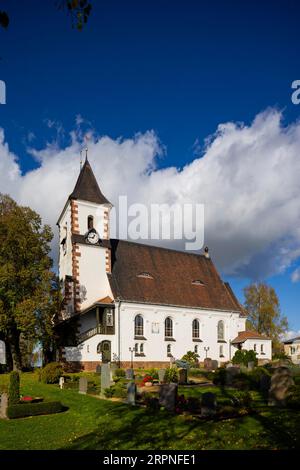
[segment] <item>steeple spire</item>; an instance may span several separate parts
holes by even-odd
[[[83,166],[81,169],[80,173],[73,191],[69,197],[70,200],[75,199],[91,202],[98,204],[111,204],[105,197],[102,193],[100,189],[89,162],[87,156],[87,147],[86,149],[86,158]]]

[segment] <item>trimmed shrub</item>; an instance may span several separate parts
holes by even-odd
[[[117,368],[116,370],[115,368],[114,374],[117,378],[118,377],[122,378],[126,376],[125,370],[121,368]]]
[[[126,398],[127,396],[127,389],[123,386],[119,384],[116,384],[104,390],[104,394],[106,398],[113,398],[111,397],[120,398]]]
[[[252,350],[237,350],[234,355],[232,359],[232,363],[235,364],[247,366],[249,362],[253,362],[255,366],[256,364],[257,366],[257,359],[256,354],[257,353]]]
[[[19,403],[20,399],[20,377],[18,371],[14,371],[10,373],[10,381],[9,386],[8,397],[9,405],[15,405]]]
[[[41,371],[41,380],[43,383],[52,384],[57,383],[59,382],[59,378],[63,375],[63,370],[61,364],[54,362],[47,364]]]
[[[63,405],[57,401],[49,402],[29,403],[23,404],[9,405],[7,409],[7,415],[9,419],[21,418],[33,416],[58,413],[63,411],[64,409]]]
[[[164,382],[169,383],[177,383],[178,381],[178,368],[173,366],[166,369],[164,378]]]

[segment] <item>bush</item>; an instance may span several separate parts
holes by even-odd
[[[152,369],[147,370],[147,373],[153,378],[151,379],[156,379],[157,381],[158,377],[158,373],[156,369],[154,368],[150,368]]]
[[[234,355],[232,359],[232,363],[234,364],[243,365],[247,367],[249,362],[253,362],[255,366],[256,364],[257,366],[257,359],[256,354],[257,353],[252,350],[237,350]]]
[[[178,370],[177,368],[173,366],[166,369],[164,378],[164,382],[169,383],[177,383],[178,381]]]
[[[61,364],[54,362],[47,364],[41,371],[41,373],[40,377],[42,382],[48,384],[52,384],[57,383],[59,382],[59,378],[63,375],[63,370]]]
[[[126,376],[125,370],[120,368],[116,368],[118,369],[115,369],[114,374],[116,377],[120,377],[121,378]]]
[[[16,405],[19,403],[20,399],[20,377],[18,371],[14,371],[10,373],[10,378],[8,396],[9,405]]]
[[[123,386],[119,384],[116,384],[104,390],[104,394],[106,398],[113,398],[111,397],[120,398],[126,398],[127,396],[127,389]]]
[[[197,353],[190,351],[188,351],[182,358],[181,360],[188,362],[191,366],[194,366],[198,364],[198,360],[199,356]]]
[[[290,392],[286,399],[286,403],[287,407],[295,409],[300,409],[300,387],[299,385],[295,385],[291,387],[289,391]]]
[[[51,402],[47,402],[33,403],[23,404],[9,405],[7,409],[7,415],[9,419],[22,418],[30,416],[34,416],[46,414],[52,414],[61,412],[64,408],[60,402],[55,401]]]
[[[241,373],[239,374],[233,378],[232,383],[234,387],[240,390],[249,390],[251,387],[251,379],[247,374]]]
[[[252,404],[253,400],[251,394],[248,392],[250,391],[238,391],[240,392],[236,392],[233,397],[232,400],[235,406],[247,408],[250,408]]]
[[[213,382],[214,384],[219,386],[224,387],[226,383],[226,369],[222,368],[219,368],[215,373],[213,378]]]

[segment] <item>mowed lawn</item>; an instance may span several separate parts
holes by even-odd
[[[258,411],[254,415],[216,422],[200,422],[199,419],[181,415],[174,415],[162,410],[155,413],[144,408],[132,407],[122,403],[99,399],[70,390],[60,390],[57,385],[46,385],[38,382],[36,375],[24,372],[21,376],[21,394],[40,396],[49,399],[60,400],[69,410],[56,415],[42,416],[11,420],[0,420],[0,450],[11,449],[143,449],[151,450],[166,449],[283,449],[300,448],[300,411],[269,408],[264,405],[257,393],[255,405]],[[180,391],[194,396],[206,390],[184,387]],[[8,375],[0,375],[0,385],[8,381]],[[223,392],[219,389],[213,389],[221,397]]]

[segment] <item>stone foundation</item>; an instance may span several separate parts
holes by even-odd
[[[63,362],[63,367],[66,372],[78,372],[80,371],[95,372],[98,365],[101,365],[101,361],[87,361],[77,362]],[[138,369],[162,368],[162,369],[170,367],[170,362],[162,362],[146,361],[142,362],[140,361],[138,362],[133,362],[133,369]],[[129,361],[127,362],[120,362],[120,368],[127,369],[131,368],[131,362]]]

